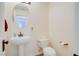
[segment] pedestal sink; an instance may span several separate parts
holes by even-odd
[[[20,37],[16,36],[18,37],[13,37],[10,39],[10,43],[14,45],[19,46],[19,54],[20,56],[24,56],[24,44],[27,44],[28,41],[30,41],[30,36],[26,36]]]
[[[20,37],[16,36],[18,37],[12,37],[10,41],[12,44],[17,45],[22,45],[28,42],[30,38],[30,36],[26,36]]]

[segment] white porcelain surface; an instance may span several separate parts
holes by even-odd
[[[25,36],[21,37],[13,37],[10,39],[10,43],[14,44],[15,45],[21,45],[26,43],[30,40],[30,36]]]

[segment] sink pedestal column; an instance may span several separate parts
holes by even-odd
[[[20,45],[19,48],[19,56],[24,56],[24,45]]]

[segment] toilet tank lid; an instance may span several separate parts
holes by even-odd
[[[37,41],[47,41],[49,39],[44,38],[46,39],[40,39]]]

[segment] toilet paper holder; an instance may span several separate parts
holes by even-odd
[[[68,46],[69,44],[70,43],[65,43],[62,41],[59,42],[59,43],[64,46]]]

